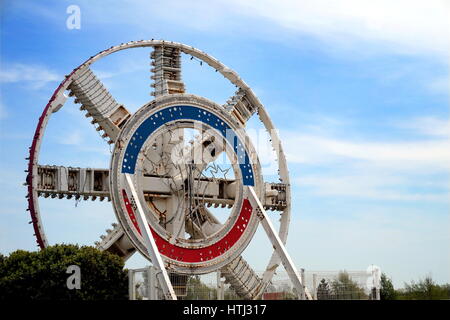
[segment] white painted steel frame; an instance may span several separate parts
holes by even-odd
[[[286,270],[290,279],[300,298],[301,298],[304,293],[310,301],[312,297],[308,290],[304,285],[299,273],[296,268],[282,241],[281,240],[263,206],[255,192],[252,186],[248,187],[249,193],[249,198],[250,202],[254,204],[253,210],[256,210],[257,214],[264,229],[269,239],[274,247]]]
[[[278,135],[265,109],[248,85],[238,76],[236,72],[230,69],[214,58],[201,51],[190,46],[174,42],[159,40],[140,40],[121,44],[102,51],[88,59],[81,65],[72,71],[61,83],[52,96],[49,102],[45,108],[39,120],[30,150],[27,181],[29,210],[31,215],[33,225],[38,244],[42,248],[46,247],[48,244],[40,216],[36,180],[40,147],[45,128],[52,113],[58,111],[63,105],[67,98],[64,93],[75,78],[79,76],[81,71],[96,61],[112,53],[127,49],[139,47],[144,47],[167,46],[179,48],[183,53],[191,55],[205,62],[215,69],[231,82],[239,88],[243,90],[248,97],[258,108],[258,114],[260,119],[270,133],[277,157],[278,161],[280,181],[287,185],[286,194],[286,198],[290,199],[289,179],[286,160],[282,147],[278,142],[279,140]],[[287,206],[283,212],[280,221],[279,238],[282,243],[286,242],[290,217],[290,202],[287,200]],[[263,276],[263,283],[267,286],[275,271],[280,261],[277,252],[274,251],[265,272]],[[261,289],[260,294],[265,291]]]
[[[172,300],[177,300],[177,298],[166,269],[164,263],[156,245],[155,241],[152,235],[141,204],[138,199],[138,195],[134,186],[133,181],[129,173],[125,173],[125,178],[128,184],[128,187],[135,201],[137,214],[136,216],[139,227],[140,228],[142,237],[146,245],[146,247],[153,264],[160,272],[158,273],[159,277],[157,277],[162,288],[165,298]]]

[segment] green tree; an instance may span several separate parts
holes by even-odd
[[[320,282],[317,289],[317,299],[320,300],[329,300],[330,298],[330,288],[328,282],[323,278]]]
[[[123,261],[119,256],[90,247],[80,247],[76,245],[55,245],[37,252],[31,252],[20,250],[13,252],[7,257],[0,257],[0,300],[10,299],[41,300],[89,300],[128,299],[128,278]],[[67,286],[67,279],[71,274],[66,274],[67,268],[71,265],[79,266],[81,271],[81,288],[69,290]]]
[[[398,291],[399,299],[406,300],[431,300],[450,299],[450,284],[440,285],[435,283],[431,276],[428,276],[423,279],[418,281],[417,283],[412,280],[410,284],[405,284],[405,289]]]
[[[199,276],[197,275],[195,276],[191,276],[187,281],[187,296],[183,299],[190,300],[212,300],[217,299],[217,292],[215,288],[211,288],[201,281]]]
[[[351,279],[350,275],[345,271],[341,271],[338,275],[337,279],[331,282],[332,299],[367,299],[368,297],[363,288],[359,287],[357,283]]]
[[[385,273],[381,273],[380,286],[380,299],[383,300],[393,300],[397,299],[397,293],[392,283],[391,279],[387,277]]]
[[[236,294],[236,292],[230,287],[226,287],[225,289],[224,296],[224,300],[242,300],[242,298]]]

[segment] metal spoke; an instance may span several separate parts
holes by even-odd
[[[251,117],[258,109],[258,103],[252,97],[252,95],[248,95],[244,89],[240,88],[236,91],[235,95],[229,98],[224,106],[224,108],[240,122],[243,127],[246,123]]]
[[[101,235],[100,238],[102,240],[94,242],[97,248],[103,251],[108,251],[112,253],[116,254],[126,260],[132,256],[136,251],[135,247],[131,242],[121,226],[116,223],[112,224],[113,229],[107,229],[105,235]]]
[[[56,198],[78,199],[87,200],[110,200],[110,194],[108,181],[109,177],[109,169],[89,168],[72,167],[48,165],[37,165],[37,184],[36,189],[38,196]],[[222,179],[200,176],[194,178],[192,182],[192,189],[202,191],[191,196],[196,202],[200,201],[208,207],[213,206],[229,207],[233,205],[236,181],[233,179]],[[142,184],[144,195],[148,200],[155,198],[163,199],[172,198],[174,190],[170,186],[174,178],[166,176],[144,175],[142,178]],[[282,211],[286,206],[286,197],[285,193],[286,185],[281,183],[265,183],[265,195],[263,200],[265,210],[275,210]]]
[[[91,122],[93,125],[97,124],[96,130],[104,132],[101,138],[109,138],[108,143],[114,143],[122,127],[130,116],[130,114],[126,108],[115,100],[103,84],[94,74],[88,66],[79,71],[79,76],[75,78],[69,87],[70,92],[69,96],[76,96],[75,102],[81,104],[80,110],[87,110],[86,117],[93,117]]]
[[[185,93],[185,87],[181,77],[181,53],[180,49],[169,45],[160,45],[158,46],[154,46],[154,49],[150,56],[152,60],[151,65],[153,66],[151,70],[153,74],[151,78],[154,82],[150,85],[155,89],[151,94],[156,97],[168,94],[181,93]]]
[[[77,200],[81,199],[86,200],[90,199],[103,201],[105,199],[110,200],[109,183],[109,169],[99,169],[43,165],[37,165],[37,182],[36,189],[38,196],[56,198],[73,198]]]

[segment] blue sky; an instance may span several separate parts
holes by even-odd
[[[16,249],[36,250],[32,229],[26,210],[24,182],[27,153],[38,118],[53,91],[64,76],[86,59],[99,51],[122,42],[144,39],[163,39],[186,43],[207,52],[238,72],[254,90],[269,112],[281,135],[289,163],[292,185],[293,214],[288,248],[295,262],[308,270],[363,270],[374,263],[393,278],[395,285],[431,274],[438,282],[450,282],[449,189],[450,148],[449,93],[450,7],[446,1],[283,1],[197,1],[193,4],[186,1],[41,1],[1,1],[0,138],[1,157],[0,164],[0,252],[6,254]],[[72,102],[68,101],[64,108],[52,117],[42,146],[41,163],[91,167],[108,167],[110,151]],[[41,209],[47,234],[51,243],[66,242],[92,244],[115,219],[110,203],[80,202],[76,208],[71,200],[41,200]],[[134,111],[150,99],[148,49],[135,49],[115,54],[95,64],[93,68],[118,101]],[[211,69],[185,58],[184,77],[188,91],[223,103],[235,89]],[[269,244],[261,231],[245,253],[256,270],[263,270],[270,254]],[[81,9],[81,30],[71,30],[66,27],[66,8],[74,3]],[[127,264],[138,267],[146,263],[136,255]]]

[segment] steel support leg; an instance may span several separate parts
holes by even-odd
[[[255,192],[253,187],[249,187],[249,200],[254,207],[260,220],[262,225],[270,240],[281,260],[285,268],[294,287],[297,291],[298,296],[302,297],[303,292],[305,294],[307,299],[312,300],[312,298],[307,288],[303,285],[301,277],[287,251],[283,243],[279,237],[273,225],[263,207],[263,206]]]
[[[136,216],[141,233],[142,236],[153,265],[155,267],[160,271],[157,275],[158,279],[163,291],[164,295],[167,300],[177,300],[177,298],[171,283],[166,269],[151,232],[142,207],[137,193],[135,188],[133,182],[131,175],[125,172],[125,177],[130,191],[135,201],[137,209]]]
[[[130,270],[132,269],[128,270],[128,275],[129,293],[129,300],[136,300],[135,293],[135,276],[134,278],[135,273],[134,270]]]

